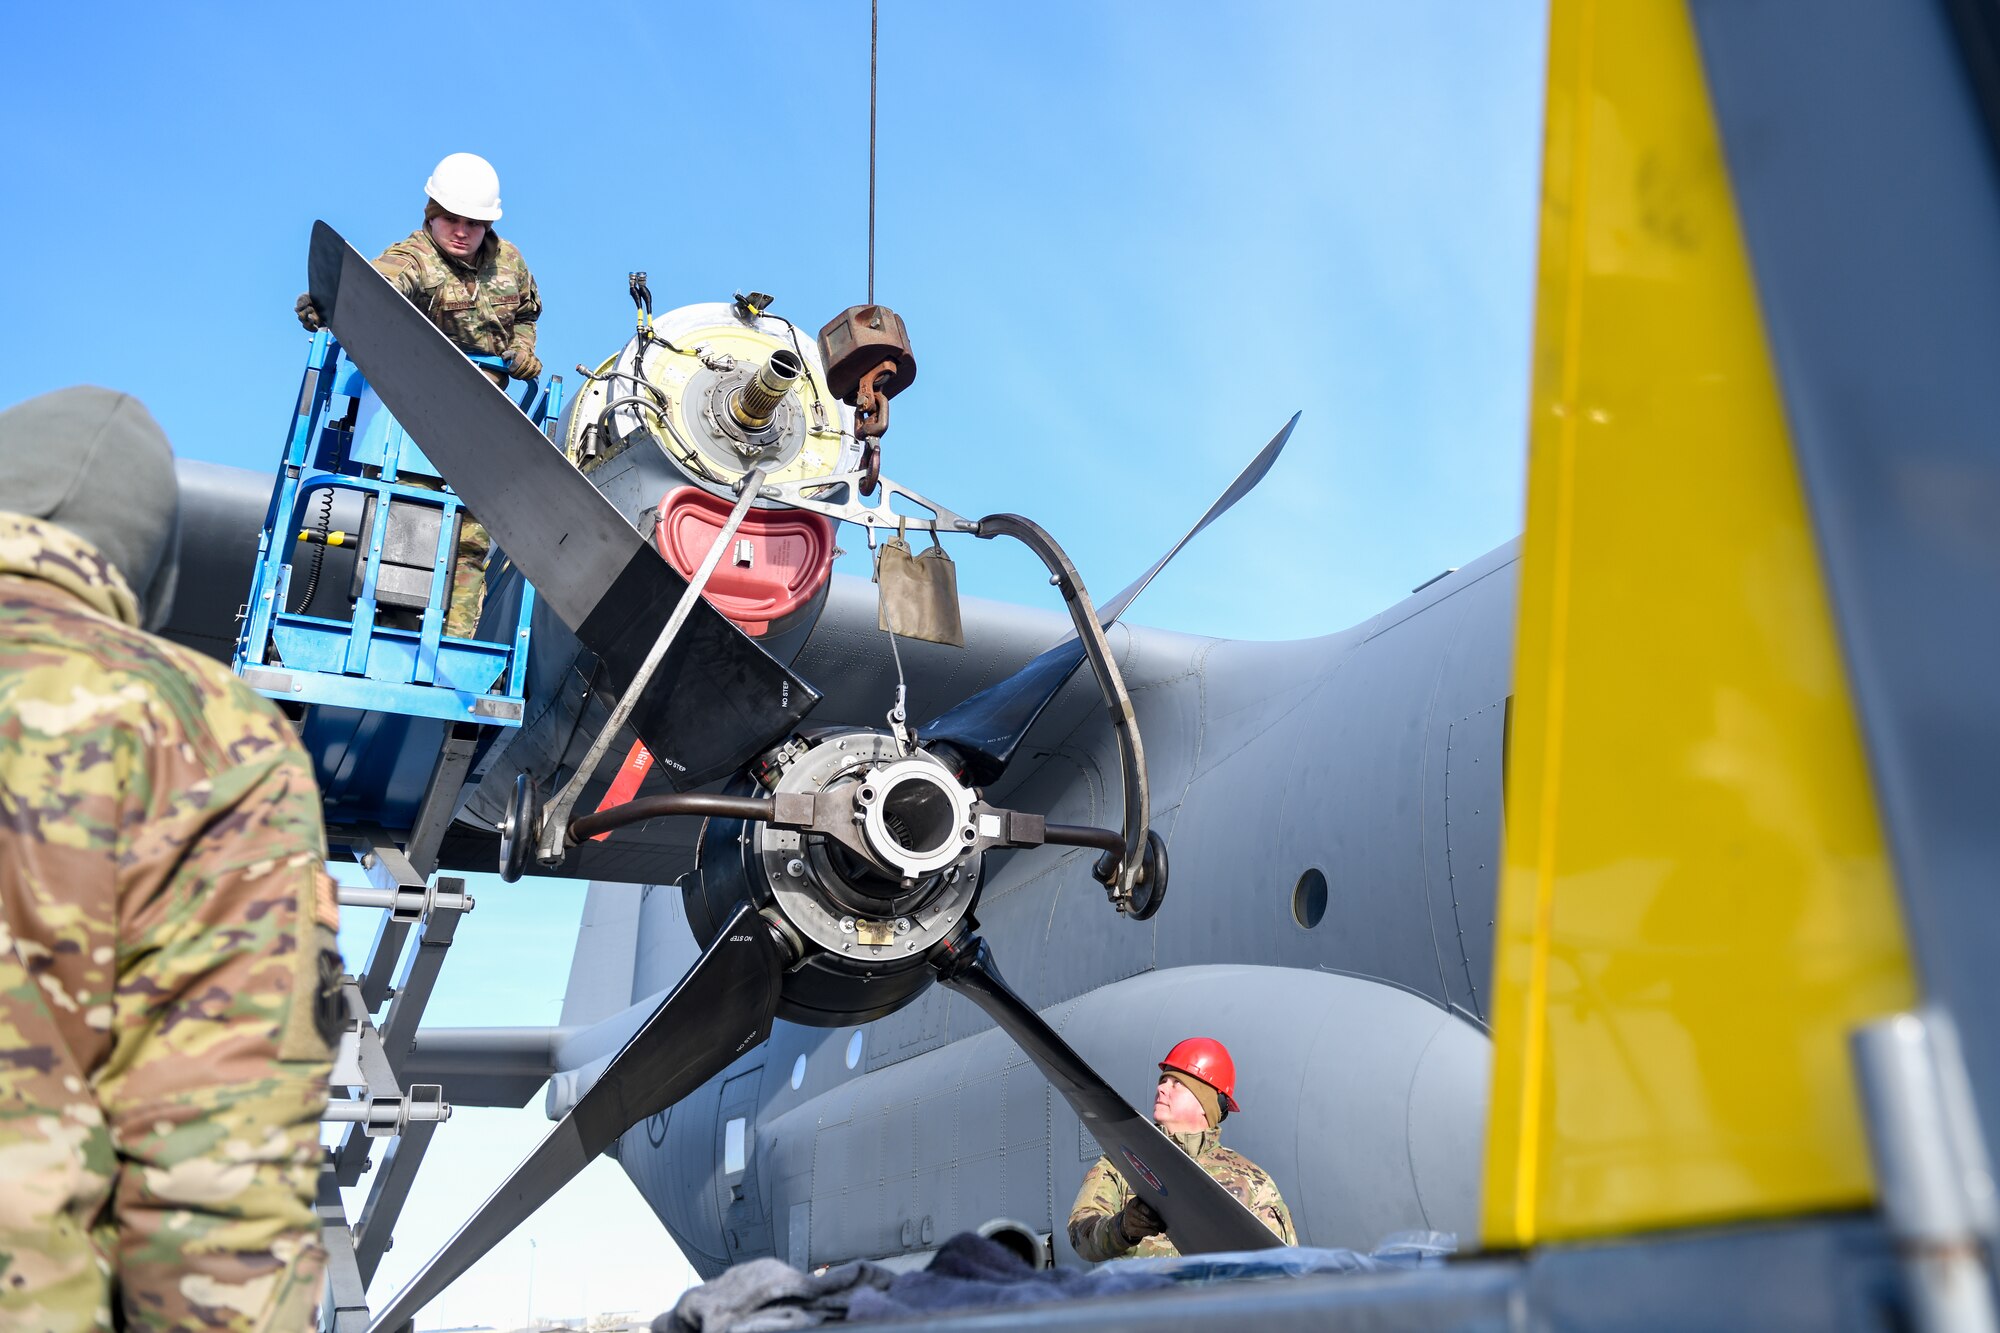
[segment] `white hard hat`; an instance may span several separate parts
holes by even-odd
[[[425,194],[450,213],[467,219],[489,222],[498,220],[502,215],[498,176],[491,164],[478,155],[460,152],[451,154],[440,161],[425,184]]]

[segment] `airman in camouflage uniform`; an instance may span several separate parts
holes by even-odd
[[[431,225],[446,215],[434,201],[426,208],[426,225],[390,247],[373,261],[374,266],[457,345],[471,353],[504,357],[510,376],[518,380],[538,379],[542,365],[535,356],[536,322],[543,311],[536,284],[518,249],[488,228],[473,255],[462,259],[440,245]]]
[[[1286,1245],[1298,1244],[1290,1213],[1270,1175],[1241,1154],[1219,1145],[1219,1127],[1233,1106],[1234,1069],[1222,1047],[1211,1039],[1197,1038],[1177,1045],[1161,1067],[1153,1117],[1160,1130],[1268,1227]],[[1178,1254],[1158,1213],[1133,1191],[1107,1156],[1102,1156],[1085,1176],[1068,1222],[1069,1242],[1078,1256],[1092,1263],[1126,1257],[1172,1257]],[[1212,1055],[1203,1054],[1199,1063],[1185,1060],[1182,1053],[1193,1048],[1219,1053],[1221,1065],[1211,1065]],[[1190,1070],[1220,1078],[1222,1087],[1211,1085]]]
[[[170,450],[143,406],[106,390],[73,388],[0,412],[0,498],[30,513],[0,512],[0,1266],[0,1327],[29,1329],[305,1329],[311,1325],[324,1261],[313,1207],[340,971],[317,792],[307,760],[282,717],[219,664],[141,631],[140,587],[162,588],[148,555],[169,561],[175,497]]]
[[[517,247],[497,235],[485,221],[449,211],[453,200],[427,199],[424,225],[377,256],[373,266],[458,346],[469,353],[502,357],[512,379],[533,381],[543,369],[535,353],[536,326],[542,307],[536,283]],[[475,633],[484,596],[485,567],[491,547],[490,534],[466,512],[460,526],[445,633],[464,638]],[[300,296],[294,309],[308,331],[321,328],[322,316],[308,293]],[[438,182],[463,190],[463,181],[450,179],[446,170],[455,160],[472,156],[456,153],[442,162],[426,186],[443,194]],[[491,208],[480,215],[499,218],[497,182],[484,160],[472,159],[492,181]],[[432,489],[429,479],[404,477],[404,483]],[[486,369],[498,387],[506,380],[497,370]]]

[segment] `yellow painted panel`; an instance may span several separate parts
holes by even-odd
[[[1529,471],[1508,811],[1496,960],[1496,1038],[1482,1237],[1488,1247],[1863,1203],[1872,1192],[1844,1037],[1855,1023],[1912,1003],[1913,987],[1894,890],[1692,31],[1680,0],[1554,0],[1551,32]]]

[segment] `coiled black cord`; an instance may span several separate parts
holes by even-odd
[[[328,486],[320,489],[320,512],[316,526],[321,541],[313,544],[313,555],[303,593],[290,614],[304,614],[312,601],[323,569],[326,547],[324,539],[330,531],[334,496],[332,487]]]

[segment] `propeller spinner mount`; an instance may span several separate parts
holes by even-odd
[[[779,1013],[792,1021],[831,1027],[892,1010],[929,981],[928,958],[960,931],[977,895],[983,852],[992,842],[982,836],[978,799],[942,762],[920,749],[903,756],[892,737],[873,732],[845,731],[821,735],[784,763],[771,790],[774,806],[810,801],[815,814],[806,828],[798,822],[711,818],[700,837],[697,872],[686,889],[689,918],[706,945],[708,923],[720,924],[745,897],[810,942],[805,962],[786,976]]]

